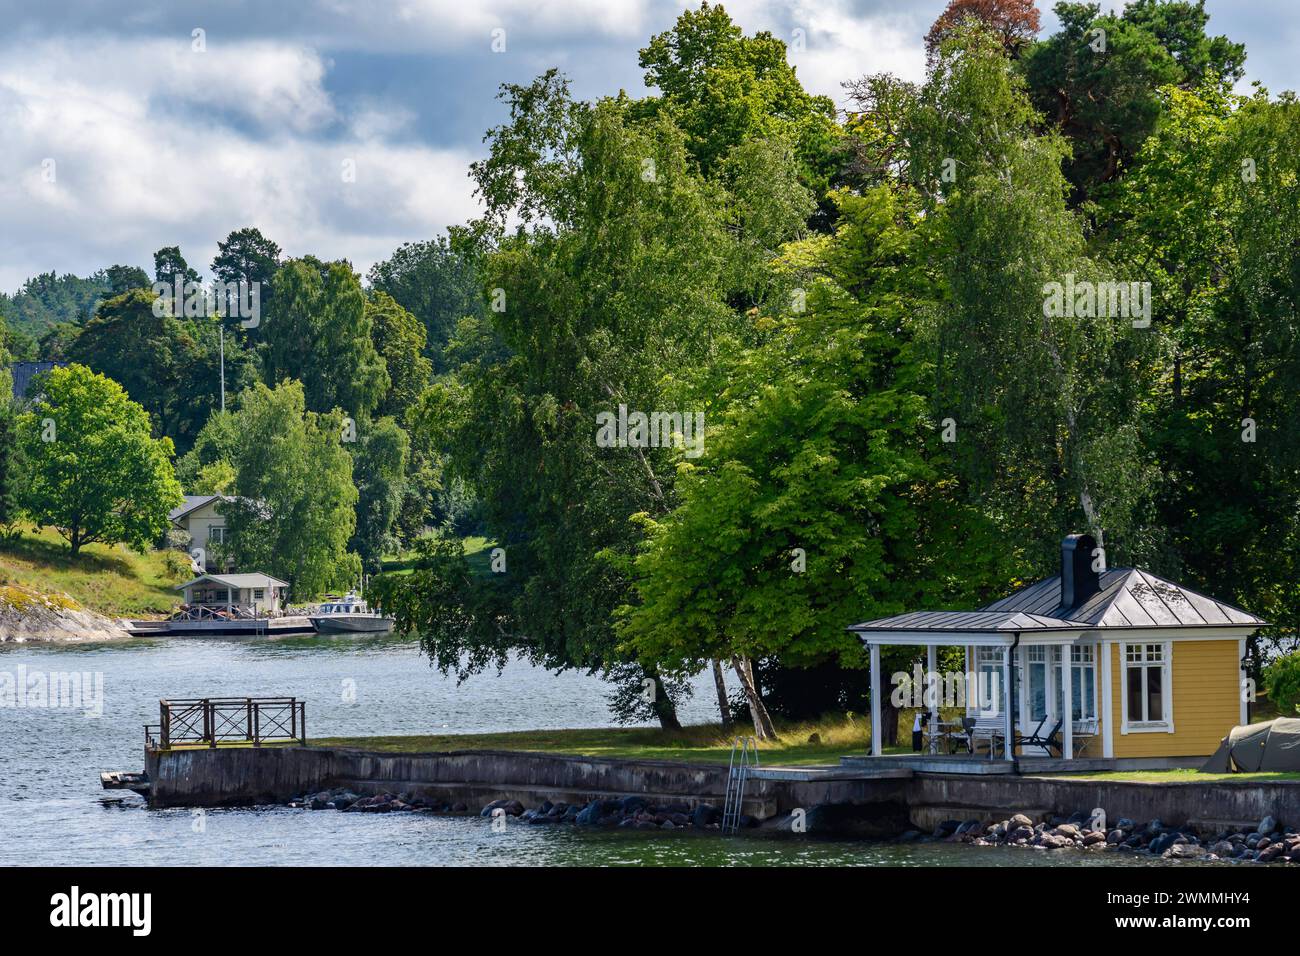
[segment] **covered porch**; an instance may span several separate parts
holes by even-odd
[[[846,764],[904,761],[920,770],[937,769],[952,773],[954,762],[969,763],[968,772],[1010,772],[1019,764],[1042,764],[1041,770],[1086,769],[1095,761],[1099,768],[1111,758],[1108,658],[1097,630],[1079,622],[1022,612],[976,611],[972,612],[920,612],[867,622],[850,628],[868,648],[871,673],[871,754],[864,758],[844,758]],[[923,754],[885,756],[883,746],[882,701],[883,687],[900,688],[929,715]],[[882,647],[925,648],[925,668],[887,675],[882,670]],[[961,648],[962,673],[947,672],[939,673],[940,648]]]

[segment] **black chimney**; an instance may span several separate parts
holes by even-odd
[[[1097,546],[1094,538],[1087,534],[1072,534],[1065,537],[1062,544],[1061,565],[1062,596],[1061,607],[1066,610],[1077,608],[1100,590],[1100,576],[1093,568],[1093,553]]]

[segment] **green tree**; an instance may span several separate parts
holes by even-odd
[[[1100,184],[1113,182],[1132,162],[1161,117],[1160,88],[1173,84],[1189,90],[1210,83],[1225,91],[1242,77],[1246,49],[1222,36],[1210,37],[1204,32],[1209,19],[1202,0],[1138,0],[1127,5],[1121,14],[1100,14],[1100,3],[1058,2],[1054,8],[1061,25],[1057,33],[1027,49],[1021,61],[1034,105],[1071,143],[1072,155],[1065,168],[1078,200],[1093,198]]]
[[[483,317],[484,305],[471,248],[462,236],[454,242],[444,235],[430,241],[404,244],[388,259],[375,264],[368,274],[368,281],[373,291],[387,295],[421,322],[425,330],[425,353],[438,373],[445,371],[446,366],[442,353],[458,322],[465,317]],[[458,233],[453,230],[451,238],[456,240]]]
[[[353,454],[354,481],[358,492],[356,528],[349,546],[361,559],[363,570],[372,574],[380,569],[382,556],[393,544],[391,533],[402,502],[410,443],[405,432],[390,416],[378,420],[364,430]]]
[[[1126,268],[1144,267],[1152,282],[1162,363],[1143,406],[1151,448],[1162,467],[1156,518],[1162,533],[1167,571],[1204,590],[1252,608],[1278,626],[1251,638],[1251,673],[1273,652],[1293,645],[1300,630],[1300,520],[1293,503],[1300,498],[1300,288],[1300,219],[1295,196],[1300,174],[1300,107],[1290,95],[1272,101],[1264,90],[1250,97],[1229,96],[1210,85],[1195,92],[1164,89],[1164,121],[1145,143],[1134,168],[1102,208],[1104,231]]]
[[[222,283],[243,283],[259,292],[259,307],[264,312],[269,310],[273,297],[273,279],[280,265],[281,247],[253,227],[247,227],[231,232],[224,241],[218,241],[218,252],[211,264],[214,277]],[[250,330],[253,337],[259,334],[257,328]],[[234,314],[234,309],[227,307],[227,315]]]
[[[376,415],[400,418],[417,403],[420,393],[432,382],[433,366],[425,354],[427,332],[419,320],[385,293],[376,291],[366,300],[366,313],[371,325],[373,343],[388,372],[389,388],[375,411]]]
[[[16,412],[13,396],[13,381],[9,366],[10,357],[7,350],[8,330],[4,319],[0,316],[0,534],[10,535],[18,521],[20,506],[18,495],[20,466],[19,453],[16,441]]]
[[[154,253],[155,281],[173,286],[178,278],[182,284],[199,281],[199,275],[195,270],[189,267],[178,246],[162,247]]]
[[[220,407],[221,350],[217,322],[205,318],[191,319],[173,317],[166,306],[169,299],[158,300],[150,289],[135,289],[102,303],[95,317],[84,325],[62,351],[68,360],[85,365],[123,385],[129,396],[148,410],[156,436],[169,436],[181,451],[188,451],[213,410]],[[226,335],[225,374],[231,392],[254,376],[251,354],[240,346],[242,329]]]
[[[1157,342],[1134,305],[1132,316],[1079,316],[1049,308],[1049,284],[1106,280],[1139,281],[1145,276],[1116,273],[1106,261],[1088,256],[1082,218],[1067,207],[1061,163],[1068,149],[1056,133],[1037,134],[1026,93],[997,36],[980,29],[964,29],[945,43],[905,127],[910,178],[921,185],[926,206],[927,259],[945,283],[945,292],[930,311],[927,336],[936,370],[932,406],[935,422],[948,422],[953,455],[971,495],[997,516],[1009,548],[1020,551],[1016,566],[1043,574],[1055,567],[1061,535],[1084,526],[1109,547],[1109,558],[1142,556],[1141,519],[1157,479],[1140,440],[1139,409]]]
[[[665,106],[686,135],[689,150],[706,174],[712,174],[732,149],[749,141],[771,138],[786,139],[796,145],[806,183],[820,196],[826,183],[828,150],[837,135],[834,104],[828,97],[807,94],[787,58],[786,43],[765,31],[748,38],[721,5],[703,2],[698,10],[683,10],[672,29],[655,36],[639,54],[647,86],[658,89],[661,97],[648,101],[649,107]]]
[[[117,296],[137,289],[148,288],[151,284],[148,274],[142,269],[136,266],[114,265],[104,270],[103,274],[108,296]]]
[[[1300,651],[1275,659],[1264,671],[1264,685],[1270,702],[1281,712],[1288,715],[1300,713]]]
[[[791,256],[815,264],[816,280],[806,309],[778,319],[771,340],[751,351],[730,375],[725,418],[710,430],[706,457],[684,467],[676,488],[681,502],[663,518],[642,516],[650,537],[635,561],[637,603],[622,608],[621,634],[643,658],[671,673],[697,669],[710,659],[731,660],[747,697],[758,737],[774,735],[749,661],[777,658],[787,667],[808,667],[830,661],[847,668],[864,667],[863,648],[844,629],[853,621],[976,599],[998,581],[1002,559],[990,524],[960,499],[929,415],[923,354],[914,345],[910,312],[937,292],[914,232],[914,217],[883,187],[861,197],[840,193],[837,233],[831,243],[815,241]],[[891,729],[888,676],[881,685],[886,727]],[[888,669],[904,669],[905,649]]]
[[[143,551],[169,527],[168,512],[184,499],[172,465],[173,446],[170,438],[152,439],[148,414],[117,383],[78,364],[51,370],[41,378],[41,397],[18,421],[18,438],[26,465],[22,497],[24,509],[38,526],[54,526],[69,543],[74,559],[87,543],[126,543]]]
[[[355,273],[346,262],[325,263],[312,257],[287,261],[274,276],[274,303],[259,327],[264,382],[278,382],[287,378],[302,381],[308,409],[321,412],[337,408],[356,421],[365,420],[377,406],[390,386],[382,357],[375,350],[365,296]]]
[[[696,173],[684,136],[665,113],[642,119],[624,100],[576,103],[554,71],[526,87],[504,87],[512,118],[489,134],[490,156],[473,169],[486,214],[475,230],[492,249],[480,266],[494,306],[486,322],[461,322],[447,354],[466,356],[453,375],[426,392],[410,426],[446,452],[448,477],[469,483],[483,504],[486,530],[505,551],[505,572],[485,579],[468,574],[455,545],[432,546],[425,575],[392,586],[417,589],[403,596],[388,593],[383,602],[420,633],[439,666],[463,668],[467,643],[483,648],[466,659],[479,666],[517,651],[545,665],[606,671],[628,662],[612,630],[611,611],[628,599],[629,583],[618,556],[630,556],[640,533],[626,519],[635,512],[661,513],[671,506],[674,470],[682,452],[670,447],[601,448],[596,441],[596,415],[622,406],[647,410],[681,408],[683,374],[709,364],[747,329],[747,321],[728,306],[728,293],[754,283],[738,271],[751,260],[731,226],[737,216],[725,187]],[[812,203],[768,203],[751,194],[746,216],[773,215],[768,229],[797,234]],[[663,726],[676,726],[676,713],[658,672],[651,666],[641,672],[659,686],[654,701]],[[773,209],[788,209],[795,222],[777,222]],[[791,176],[741,178],[787,184]],[[508,233],[511,220],[526,226]]]
[[[349,587],[360,575],[359,561],[346,548],[355,528],[358,493],[354,485],[352,459],[342,441],[345,424],[339,411],[322,414],[306,411],[303,385],[295,381],[286,381],[273,390],[259,383],[239,395],[238,408],[219,428],[227,431],[232,442],[229,462],[234,471],[233,500],[222,505],[228,528],[227,554],[242,568],[257,569],[290,582],[294,600],[308,600],[331,588]]]

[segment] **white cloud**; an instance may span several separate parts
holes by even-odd
[[[501,119],[491,95],[499,78],[519,80],[556,63],[566,68],[583,97],[639,88],[636,50],[696,0],[407,0],[385,5],[359,0],[317,0],[313,6],[158,7],[132,21],[96,5],[38,26],[35,18],[0,42],[0,207],[0,289],[12,291],[28,276],[51,269],[84,274],[117,261],[149,267],[154,249],[178,243],[192,265],[206,272],[217,241],[233,229],[255,224],[292,254],[349,258],[361,271],[406,240],[430,237],[475,213],[466,166],[482,149],[475,134],[458,146],[435,142],[451,117],[472,116],[465,128],[481,130]],[[725,7],[748,34],[765,29],[791,42],[794,27],[805,29],[806,49],[791,55],[807,88],[844,103],[840,82],[869,72],[890,71],[918,79],[923,60],[920,38],[941,0],[906,7],[901,14],[854,8],[853,0],[730,0]],[[411,53],[431,58],[457,81],[423,86]],[[507,29],[507,56],[488,52],[493,27]],[[206,53],[192,52],[191,29],[205,29]],[[48,157],[58,163],[55,183],[43,180],[41,162]],[[343,182],[340,165],[355,161],[356,182]]]
[[[872,73],[888,72],[916,82],[924,79],[923,35],[945,4],[941,3],[880,4],[880,8],[860,12],[851,0],[730,0],[724,4],[729,14],[749,34],[765,29],[787,44],[789,61],[795,66],[803,86],[811,92],[829,96],[840,106],[846,105],[841,83]],[[803,51],[795,49],[795,30],[802,30]],[[680,8],[699,5],[680,0]]]
[[[323,87],[324,67],[316,53],[262,41],[196,55],[155,41],[79,45],[50,41],[0,55],[0,116],[6,147],[0,159],[0,205],[5,211],[0,240],[0,288],[12,292],[27,276],[50,269],[85,273],[117,261],[149,267],[154,249],[177,243],[192,264],[205,272],[218,240],[235,228],[252,224],[283,245],[288,253],[350,258],[362,270],[406,239],[427,238],[474,213],[466,169],[471,157],[462,151],[393,141],[409,116],[370,104],[342,117]],[[356,182],[343,181],[343,160],[355,161]],[[44,175],[46,160],[54,160],[54,182]]]

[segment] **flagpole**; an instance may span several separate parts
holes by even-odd
[[[224,370],[224,324],[219,321],[220,341],[220,389],[221,411],[225,413],[225,393]]]

